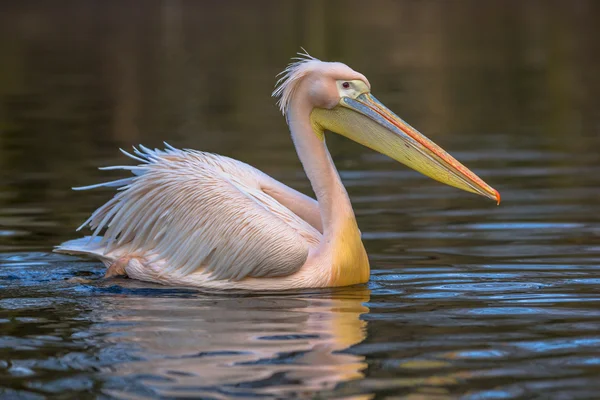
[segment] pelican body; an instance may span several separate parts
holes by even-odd
[[[370,274],[369,262],[350,201],[326,146],[325,132],[338,133],[400,162],[440,182],[499,201],[500,197],[497,192],[447,153],[393,113],[371,94],[371,87],[365,76],[338,62],[323,62],[306,54],[302,54],[284,70],[273,93],[288,124],[295,147],[316,196],[315,200],[285,185],[247,164],[227,157],[191,150],[181,150],[168,146],[163,150],[152,150],[141,146],[128,156],[139,162],[137,166],[120,166],[104,168],[129,170],[134,176],[77,189],[104,187],[117,188],[118,192],[112,199],[95,211],[79,229],[88,226],[93,230],[92,236],[66,242],[56,248],[57,252],[97,257],[108,267],[106,276],[123,275],[136,279],[164,284],[220,289],[269,290],[346,286],[368,282]]]

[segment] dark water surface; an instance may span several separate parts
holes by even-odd
[[[423,2],[302,1],[220,2],[21,2],[0,4],[0,397],[9,399],[68,398],[286,398],[531,399],[595,399],[600,391],[600,33],[598,2],[491,1]],[[233,295],[153,285],[125,279],[101,280],[103,269],[98,262],[53,254],[51,246],[78,236],[73,230],[112,193],[107,191],[73,192],[68,188],[117,176],[95,167],[129,162],[115,149],[141,143],[153,147],[165,140],[173,145],[217,152],[244,160],[304,192],[311,193],[283,121],[270,97],[274,78],[301,44],[317,57],[343,61],[367,75],[378,98],[466,164],[502,193],[502,205],[438,184],[345,139],[328,135],[328,144],[350,194],[372,263],[372,279],[365,287],[254,295]]]

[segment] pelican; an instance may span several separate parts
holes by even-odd
[[[94,231],[91,236],[65,242],[56,248],[57,252],[96,257],[107,267],[106,276],[125,275],[134,279],[164,284],[217,289],[272,290],[346,286],[368,282],[370,274],[369,262],[350,201],[326,145],[325,132],[337,133],[385,155],[440,182],[499,201],[499,193],[442,149],[392,112],[372,95],[370,83],[364,75],[339,62],[323,62],[304,52],[293,60],[282,73],[273,93],[286,120],[298,155],[316,196],[315,200],[289,187],[247,164],[230,158],[200,151],[177,149],[166,144],[164,150],[134,147],[134,154],[122,152],[141,164],[133,166],[105,167],[132,171],[132,177],[74,189],[117,188],[117,194],[93,213],[78,230],[87,226]]]

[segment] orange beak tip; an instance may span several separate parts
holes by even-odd
[[[498,191],[494,189],[495,195],[497,201],[497,205],[499,205],[501,201],[501,197],[499,192]]]

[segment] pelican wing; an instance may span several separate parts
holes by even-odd
[[[318,242],[320,234],[314,227],[261,189],[266,175],[244,163],[225,157],[189,150],[180,150],[169,147],[166,151],[143,148],[135,151],[136,155],[126,154],[143,163],[137,166],[108,167],[103,169],[128,169],[136,176],[78,189],[101,187],[118,187],[119,192],[109,201],[101,207],[80,227],[89,226],[97,237],[105,229],[102,240],[106,252],[116,252],[145,258],[149,262],[162,260],[165,266],[164,273],[178,273],[184,275],[199,271],[209,274],[214,279],[239,280],[248,277],[272,277],[289,275],[297,271],[305,262],[310,247]],[[312,204],[309,198],[299,200]]]

